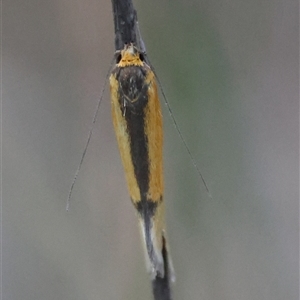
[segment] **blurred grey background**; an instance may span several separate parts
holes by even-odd
[[[174,299],[249,300],[295,300],[299,298],[298,230],[299,196],[299,55],[298,0],[259,1],[239,0],[135,1],[140,27],[151,60],[161,81],[176,120],[201,170],[212,195],[210,200],[164,106],[165,145],[164,149],[168,235],[177,278],[174,288]],[[2,69],[3,196],[2,213],[2,300],[152,299],[149,279],[146,272],[135,212],[130,202],[111,121],[108,85],[90,144],[73,192],[70,211],[65,210],[67,196],[85,144],[95,110],[114,52],[113,24],[110,1],[92,0],[79,1],[65,0],[56,1],[10,0],[2,3],[3,38]]]

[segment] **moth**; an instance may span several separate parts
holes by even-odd
[[[124,169],[129,193],[132,202],[137,211],[145,252],[147,268],[153,279],[157,277],[175,281],[174,270],[167,241],[165,223],[163,160],[163,124],[161,108],[158,93],[156,77],[151,67],[144,58],[144,53],[131,43],[125,45],[123,50],[115,52],[116,63],[109,76],[111,99],[112,117],[120,154]],[[212,198],[205,181],[196,162],[189,149],[173,115],[170,107],[162,91],[168,111],[178,133],[201,180],[205,187],[209,197]],[[69,210],[71,195],[85,156],[92,135],[93,127],[91,127],[83,153],[69,192],[66,209]],[[95,124],[97,116],[103,96],[104,87],[92,123]]]
[[[168,273],[170,278],[174,279],[174,272],[166,239],[165,221],[163,163],[163,122],[155,75],[151,68],[145,61],[142,53],[132,44],[126,44],[124,49],[116,53],[116,65],[113,69],[109,78],[111,98],[112,118],[120,154],[124,169],[130,197],[138,216],[146,257],[147,267],[153,279],[157,276],[163,278]]]

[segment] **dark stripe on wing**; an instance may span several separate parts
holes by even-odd
[[[119,83],[119,102],[121,111],[125,118],[127,125],[127,129],[130,139],[131,156],[137,181],[141,194],[141,201],[145,200],[149,189],[149,167],[148,144],[148,140],[145,131],[145,116],[144,109],[148,102],[148,85],[144,83],[147,75],[147,68],[138,66],[129,66],[124,68],[119,68],[116,71],[116,78]]]

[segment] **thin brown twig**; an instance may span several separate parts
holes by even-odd
[[[145,45],[141,37],[138,25],[137,14],[135,9],[131,0],[112,0],[113,13],[114,19],[115,41],[115,50],[118,51],[122,50],[126,44],[132,43],[138,49],[143,53],[145,61],[150,64],[147,58],[146,53]],[[164,261],[164,266],[165,270],[163,278],[156,276],[152,281],[152,287],[153,295],[155,300],[171,300],[170,277],[169,270],[168,253],[164,242],[162,254]]]

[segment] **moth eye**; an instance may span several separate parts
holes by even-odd
[[[139,55],[140,60],[143,61],[144,61],[144,56],[141,52]]]
[[[116,63],[119,63],[122,57],[120,53],[116,53],[115,60],[116,58]]]

